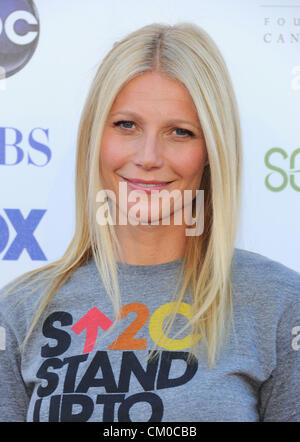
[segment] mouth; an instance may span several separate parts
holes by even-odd
[[[122,177],[128,184],[132,189],[149,191],[154,190],[161,190],[166,188],[169,184],[173,182],[174,181],[166,181],[150,180],[134,179],[136,178],[130,179],[123,177]]]

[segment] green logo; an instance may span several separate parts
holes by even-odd
[[[265,181],[265,185],[270,191],[277,192],[281,191],[286,188],[289,183],[294,190],[300,192],[300,186],[296,184],[295,174],[300,173],[300,169],[296,170],[295,169],[296,156],[300,154],[300,148],[294,150],[290,156],[289,161],[289,170],[284,169],[275,165],[272,163],[273,155],[277,153],[281,155],[285,161],[289,156],[287,152],[283,149],[278,147],[274,147],[267,152],[264,159],[266,167],[273,171],[266,176]],[[274,173],[281,174],[281,184],[276,187],[270,184],[270,178]],[[276,154],[275,157],[279,157]]]

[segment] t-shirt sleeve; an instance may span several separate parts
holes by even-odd
[[[299,380],[300,368],[300,299],[289,304],[284,311],[277,326],[276,355],[276,366],[271,375],[262,385],[260,391],[260,417],[262,422],[300,422],[300,384]]]
[[[0,422],[25,422],[26,420],[27,410],[29,402],[29,396],[21,374],[21,355],[19,349],[19,344],[15,334],[11,327],[4,318],[4,314],[0,314]]]

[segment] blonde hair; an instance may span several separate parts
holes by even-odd
[[[181,265],[180,281],[181,287],[178,294],[174,293],[175,305],[173,314],[168,317],[168,330],[170,330],[186,290],[190,288],[192,295],[192,315],[190,322],[194,335],[201,335],[200,342],[207,348],[207,360],[212,367],[215,363],[218,353],[225,341],[232,318],[231,269],[241,198],[241,140],[239,118],[235,96],[226,65],[215,43],[205,31],[194,24],[184,23],[173,25],[155,23],[143,27],[131,33],[115,44],[103,60],[96,73],[84,106],[78,130],[76,176],[76,225],[73,239],[61,258],[47,265],[24,274],[9,290],[13,290],[19,285],[27,281],[29,286],[38,282],[43,289],[24,343],[25,344],[45,309],[57,291],[68,279],[77,268],[93,257],[107,293],[111,300],[117,318],[121,307],[121,303],[117,272],[116,253],[122,254],[113,225],[96,226],[96,193],[103,188],[99,172],[101,136],[109,111],[119,91],[131,79],[145,72],[156,71],[179,81],[187,88],[195,104],[204,135],[210,165],[205,167],[200,188],[204,190],[204,231],[202,235],[188,237],[185,253]],[[197,347],[195,342],[189,354],[195,354]]]

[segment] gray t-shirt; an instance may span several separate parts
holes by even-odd
[[[191,303],[187,292],[173,330],[156,358],[148,361],[146,357],[154,342],[158,342],[164,320],[168,315],[181,259],[159,265],[141,266],[118,263],[122,305],[122,316],[111,333],[106,333],[115,320],[112,305],[104,289],[93,258],[76,270],[68,281],[60,288],[41,318],[28,343],[22,351],[17,351],[29,327],[37,295],[31,295],[22,303],[16,303],[21,294],[14,294],[0,300],[0,421],[79,421],[132,422],[275,421],[300,421],[300,274],[261,255],[235,248],[232,277],[234,328],[214,367],[209,369],[206,359],[200,356],[187,363],[187,356],[191,342],[188,335],[172,338],[177,328],[186,325]]]

